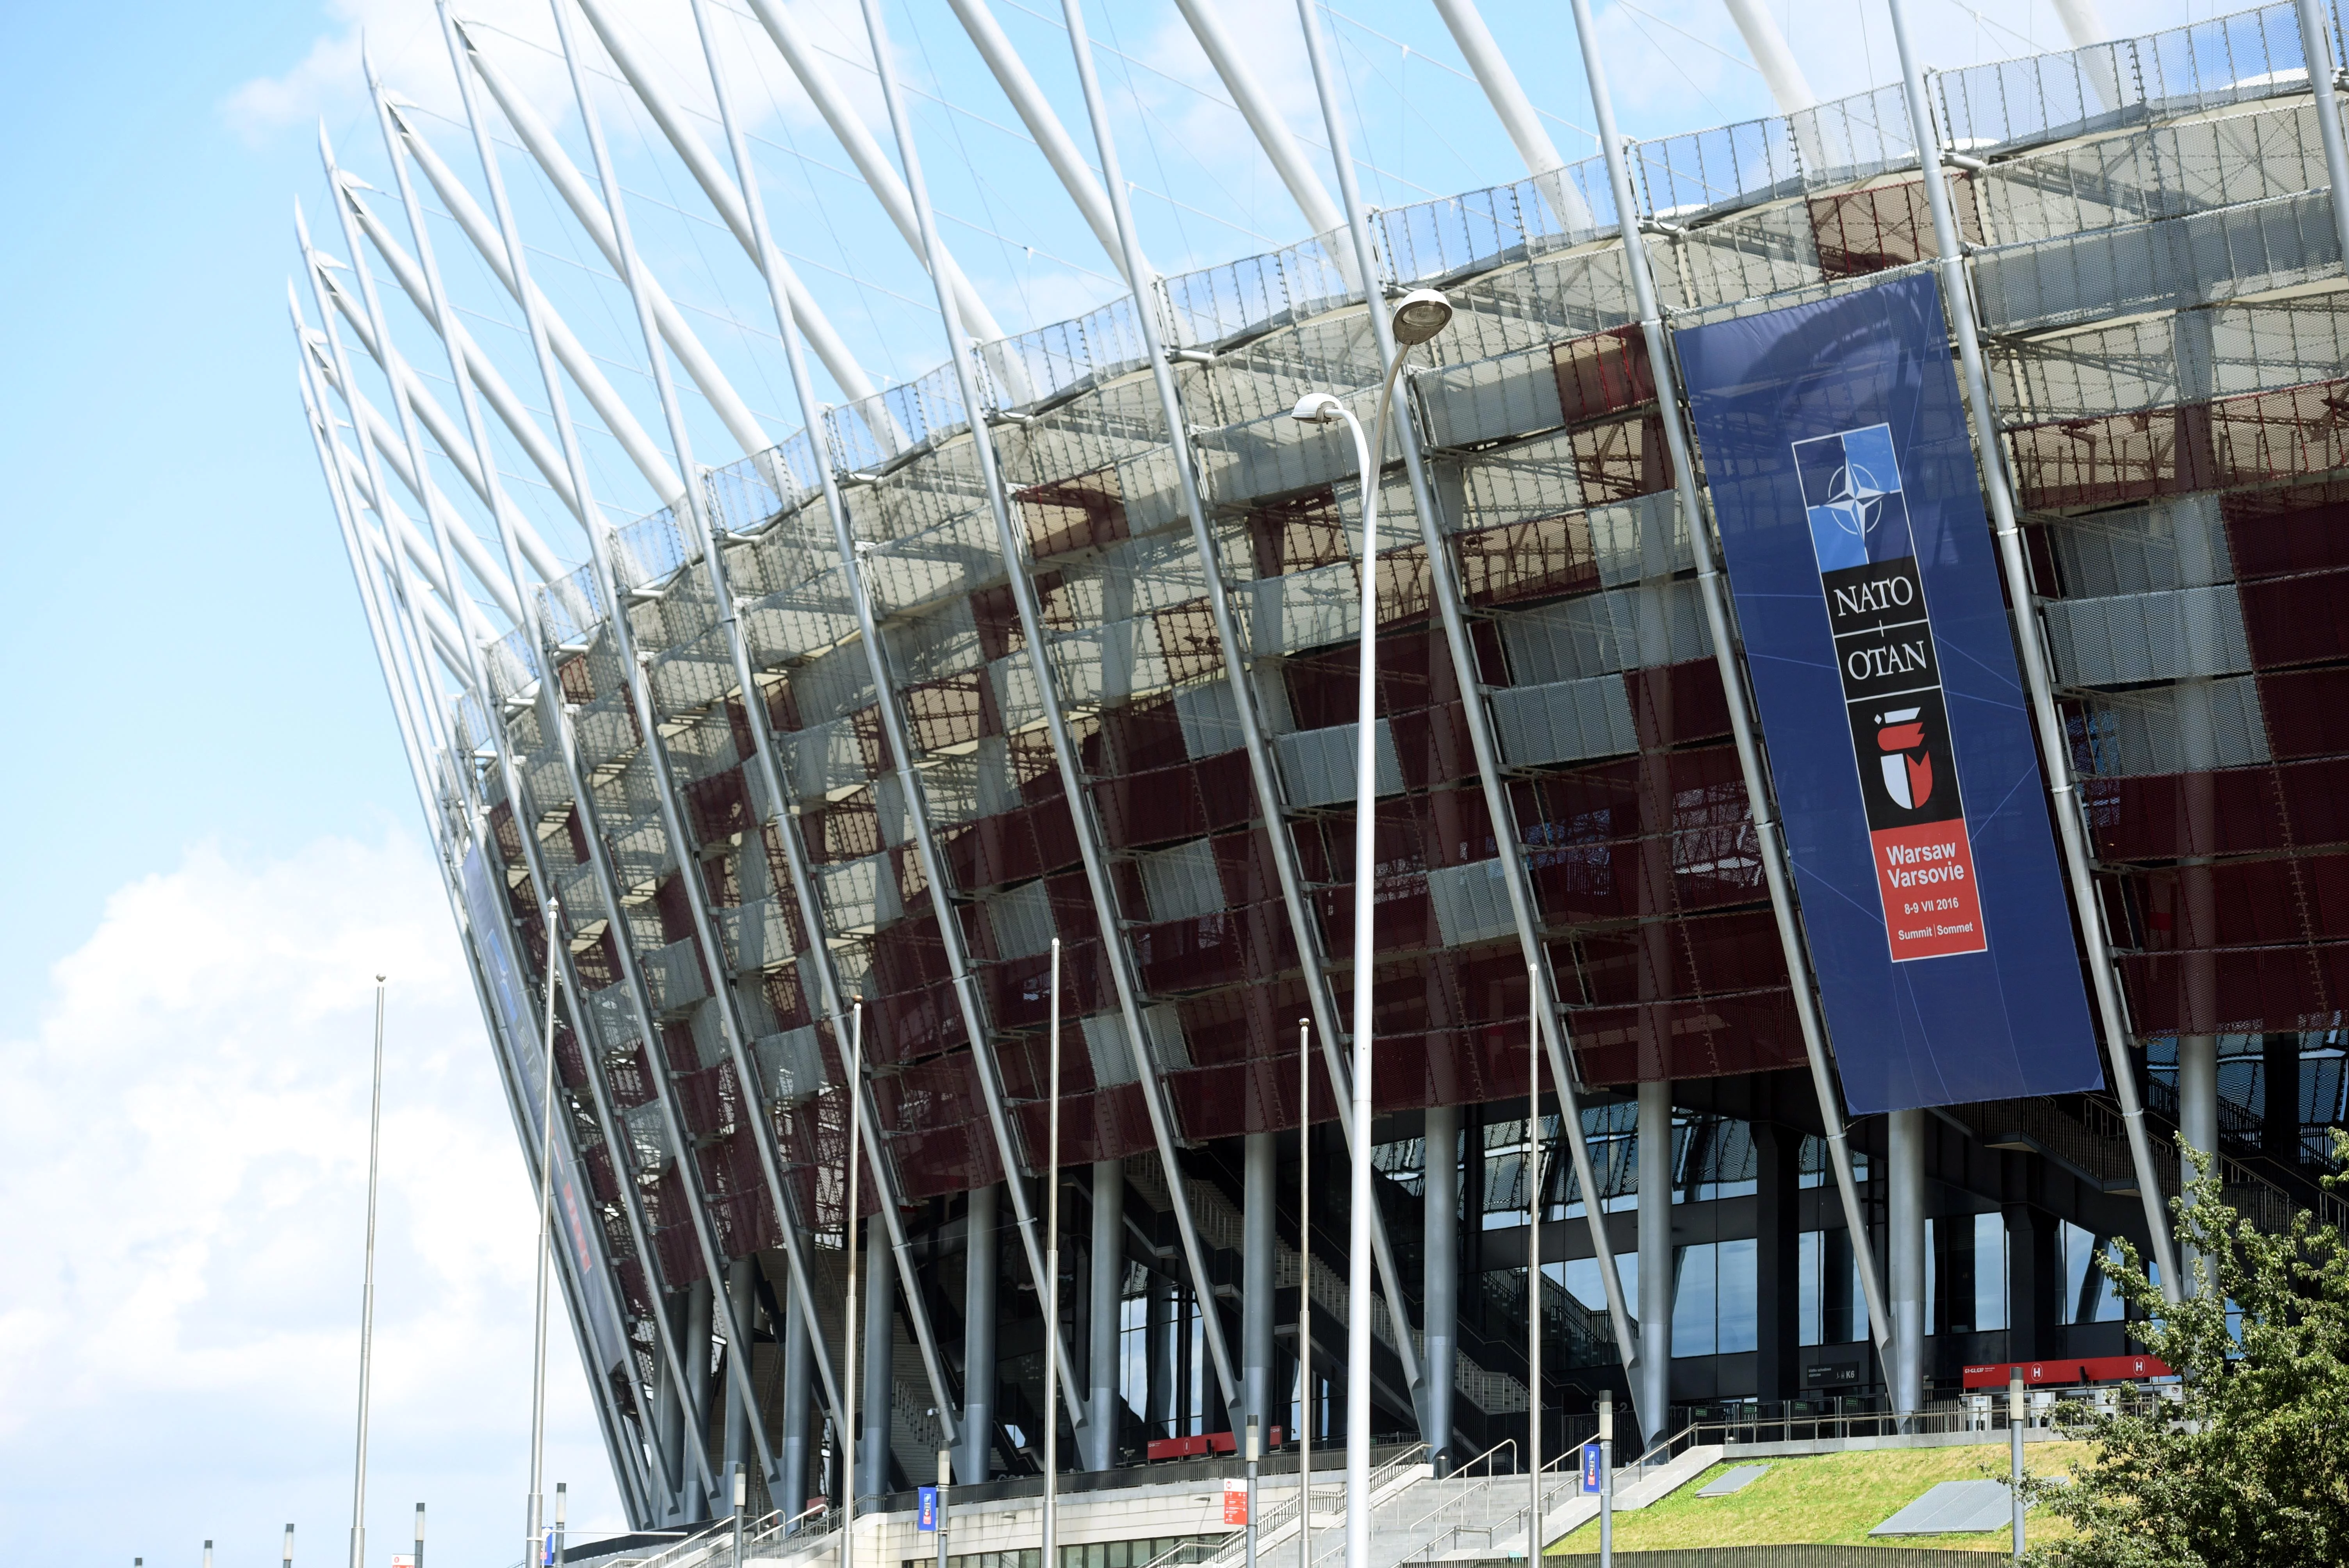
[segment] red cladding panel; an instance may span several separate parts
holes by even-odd
[[[1575,1009],[1568,1016],[1569,1029],[1586,1080],[1595,1084],[1617,1084],[1749,1073],[1803,1065],[1805,1051],[1790,994],[1783,990],[1741,995],[1610,1008]]]
[[[1652,370],[1640,328],[1626,326],[1557,344],[1553,350],[1555,371],[1566,423],[1578,424],[1654,401],[1656,396]]]
[[[2239,592],[2254,665],[2261,669],[2349,659],[2349,617],[2341,613],[2344,593],[2349,593],[2349,571],[2340,570],[2241,584]]]
[[[2189,1034],[2290,1031],[2333,1027],[2349,990],[2349,944],[2331,943],[2309,946],[2230,949],[2213,953],[2165,953],[2124,956],[2119,963],[2136,1026],[2141,1037]]]
[[[1131,1157],[1154,1151],[1154,1141],[1140,1087],[1129,1084],[1091,1093],[1072,1094],[1066,1090],[1064,1078],[1061,1130],[1061,1159],[1062,1169],[1099,1160]],[[1026,1160],[1040,1169],[1048,1148],[1048,1102],[1040,1099],[1013,1107],[1012,1118]],[[1185,1123],[1177,1136],[1195,1137]],[[1179,1091],[1176,1096],[1176,1121],[1182,1122]],[[1072,1048],[1064,1030],[1063,1049]]]
[[[1205,805],[1199,794],[1194,767],[1186,763],[1095,783],[1092,788],[1101,830],[1110,847],[1122,850],[1172,843],[1206,835],[1208,827]]]
[[[2349,758],[2197,773],[2093,780],[2085,793],[2101,858],[2114,862],[2238,855],[2314,849],[2349,842]]]
[[[2336,853],[2169,867],[2129,874],[2137,914],[2138,944],[2150,950],[2228,948],[2349,937],[2349,857]]]
[[[2279,758],[2337,756],[2349,752],[2349,666],[2263,674],[2257,678],[2261,707],[2266,724],[2271,753]]]

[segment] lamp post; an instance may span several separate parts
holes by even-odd
[[[1539,1227],[1543,1217],[1540,1128],[1540,1034],[1538,1015],[1539,976],[1529,970],[1529,1089],[1525,1158],[1529,1226],[1527,1246],[1528,1470],[1530,1477],[1527,1558],[1537,1562],[1541,1554],[1542,1509],[1541,1482],[1542,1315]]]
[[[1250,1414],[1246,1424],[1245,1445],[1247,1513],[1245,1548],[1245,1568],[1257,1568],[1257,1488],[1261,1438],[1260,1414]]]
[[[855,1404],[857,1385],[856,1298],[858,1171],[859,1141],[861,1131],[861,1048],[862,999],[853,1008],[846,1091],[849,1108],[849,1131],[843,1171],[845,1294],[843,1375],[841,1390],[843,1429],[836,1445],[842,1458],[843,1516],[842,1525],[841,1568],[853,1568],[856,1457]]]
[[[533,1560],[541,1553],[543,1532],[543,1481],[548,1318],[548,1276],[551,1249],[553,1117],[556,1072],[553,1050],[560,979],[556,944],[562,941],[560,899],[549,897],[546,911],[547,955],[546,1002],[542,1057],[543,1082],[541,1105],[540,1195],[534,1292],[534,1331],[527,1536]]]
[[[1398,348],[1385,377],[1374,421],[1375,440],[1367,439],[1360,423],[1334,395],[1309,393],[1292,409],[1292,418],[1317,425],[1342,419],[1353,437],[1361,477],[1362,531],[1359,655],[1353,971],[1351,1006],[1353,1128],[1350,1154],[1345,1560],[1347,1568],[1368,1568],[1371,1365],[1371,1064],[1376,767],[1375,730],[1376,533],[1380,469],[1392,393],[1412,348],[1436,336],[1454,315],[1450,302],[1438,291],[1415,288],[1396,303],[1389,321]]]
[[[1613,1516],[1614,1496],[1613,1459],[1613,1399],[1611,1392],[1601,1393],[1597,1406],[1600,1480],[1600,1568],[1613,1568]]]
[[[1044,1477],[1041,1500],[1040,1568],[1057,1568],[1055,1493],[1058,1412],[1055,1406],[1057,1357],[1051,1350],[1059,1333],[1059,1186],[1058,1174],[1061,1060],[1061,942],[1057,936],[1051,942],[1050,980],[1048,1123],[1045,1327],[1047,1336],[1042,1407]]]
[[[2014,1563],[2022,1563],[2025,1549],[2025,1501],[2023,1489],[2024,1467],[2024,1429],[2026,1407],[2023,1367],[2010,1367],[2008,1410],[2011,1453],[2012,1553]]]
[[[1298,1431],[1299,1489],[1299,1568],[1311,1568],[1310,1478],[1313,1427],[1316,1418],[1314,1378],[1310,1346],[1311,1308],[1310,1225],[1310,1021],[1299,1019],[1299,1298],[1297,1338],[1299,1380]]]
[[[747,1472],[738,1460],[732,1467],[731,1488],[731,1512],[732,1563],[739,1566],[742,1560],[745,1509],[747,1502]]]

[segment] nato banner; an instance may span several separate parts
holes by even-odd
[[[1682,331],[1676,335],[1776,789],[1806,937],[1847,1096],[1855,1113],[2091,1089],[2103,1083],[2035,745],[1935,282],[1918,274],[1834,299]]]

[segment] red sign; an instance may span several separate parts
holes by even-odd
[[[1979,892],[1972,874],[1972,851],[1964,821],[1961,820],[1883,829],[1870,834],[1894,961],[1985,951],[1986,947]]]
[[[1247,1484],[1244,1480],[1227,1480],[1223,1484],[1223,1522],[1226,1526],[1244,1527],[1248,1523],[1247,1496]]]
[[[2002,1388],[2008,1387],[2012,1371],[2021,1369],[2025,1386],[2075,1386],[2105,1382],[2137,1381],[2176,1376],[2170,1367],[2155,1357],[2144,1356],[2116,1357],[2061,1359],[1964,1367],[1962,1386],[1969,1390]]]
[[[1146,1459],[1148,1462],[1237,1453],[1237,1435],[1228,1430],[1194,1436],[1152,1439],[1146,1446]],[[1280,1448],[1285,1440],[1283,1429],[1276,1426],[1270,1429],[1267,1443],[1268,1449]]]

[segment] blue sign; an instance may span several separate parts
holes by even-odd
[[[1599,1443],[1593,1441],[1581,1446],[1581,1492],[1587,1495],[1597,1495],[1602,1491],[1601,1449]]]
[[[932,1485],[917,1488],[917,1532],[933,1532],[938,1530],[938,1488]]]
[[[1775,786],[1801,917],[1847,1100],[1855,1114],[2092,1089],[2103,1084],[2027,701],[1935,282],[1918,274],[1833,299],[1685,330],[1676,335]]]

